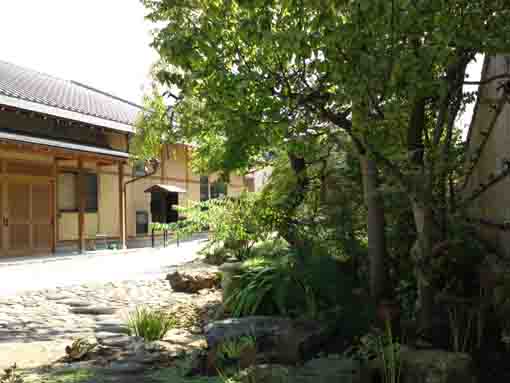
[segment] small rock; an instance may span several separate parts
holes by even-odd
[[[196,293],[203,289],[210,289],[220,287],[220,276],[216,270],[205,269],[201,270],[186,270],[176,271],[167,275],[166,279],[168,280],[173,290],[177,292],[192,293]]]
[[[109,347],[126,348],[131,347],[132,349],[134,344],[139,343],[141,338],[137,337],[134,337],[112,333],[106,333],[97,333],[96,338],[98,339],[98,343],[104,346]],[[142,341],[143,343],[143,338]]]
[[[53,301],[57,301],[68,300],[72,297],[70,295],[66,294],[50,294],[45,297],[48,300]]]
[[[66,305],[72,307],[86,307],[90,306],[90,303],[85,301],[73,300],[62,300],[58,302],[58,303]]]
[[[152,352],[150,353],[159,352],[164,352],[168,347],[167,343],[160,341],[154,341],[146,343],[144,347],[147,352]]]
[[[72,312],[76,314],[93,315],[110,315],[115,313],[116,309],[109,307],[96,307],[90,306],[92,307],[75,307],[71,309],[71,313]]]

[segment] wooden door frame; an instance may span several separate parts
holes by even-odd
[[[3,189],[2,195],[3,201],[1,214],[2,218],[0,235],[3,235],[2,242],[3,247],[0,251],[0,255],[13,256],[43,254],[47,254],[47,251],[35,249],[33,237],[34,238],[32,218],[33,211],[32,206],[33,203],[32,190],[34,184],[44,184],[49,186],[49,198],[48,203],[50,207],[50,221],[52,236],[51,244],[49,249],[50,253],[54,253],[56,246],[56,239],[55,235],[56,225],[56,183],[55,164],[55,159],[49,166],[53,168],[50,176],[39,176],[20,174],[8,174],[8,162],[24,162],[32,165],[35,161],[15,159],[11,159],[3,157],[1,161],[0,176],[1,181],[0,185]],[[3,217],[9,218],[10,213],[8,200],[9,190],[9,183],[19,183],[29,185],[29,201],[26,202],[29,204],[29,248],[21,250],[13,250],[10,248],[9,227],[3,226]]]

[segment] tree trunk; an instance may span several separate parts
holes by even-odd
[[[289,154],[290,164],[296,178],[295,186],[294,189],[289,191],[283,207],[284,211],[284,218],[278,229],[279,234],[293,247],[298,248],[304,248],[304,243],[298,232],[298,226],[293,222],[296,211],[303,202],[305,198],[309,182],[306,163],[304,158]]]
[[[432,256],[432,248],[437,238],[438,228],[434,226],[434,217],[432,207],[432,192],[433,186],[432,175],[425,170],[423,137],[425,126],[425,108],[426,102],[423,97],[417,97],[414,102],[410,122],[408,128],[408,146],[409,160],[413,168],[414,173],[411,177],[412,192],[410,198],[417,234],[417,239],[411,251],[415,266],[415,274],[417,279],[418,295],[417,310],[420,327],[427,329],[431,327],[434,292],[428,278],[430,260]]]
[[[430,205],[424,204],[414,201],[412,204],[412,208],[417,231],[417,239],[412,250],[412,254],[415,264],[415,272],[417,280],[418,294],[417,309],[419,326],[423,329],[430,329],[432,322],[432,313],[434,301],[434,290],[430,283],[427,273],[429,272],[428,268],[432,255],[432,250],[434,243],[436,228],[434,228],[434,219],[432,210]]]
[[[375,161],[371,159],[366,155],[360,155],[360,160],[363,180],[364,192],[364,198],[367,209],[367,221],[368,247],[370,287],[371,294],[375,302],[379,302],[389,291],[388,281],[389,282],[387,263],[386,264],[387,252],[385,232],[385,222],[383,202],[378,191],[378,170]]]

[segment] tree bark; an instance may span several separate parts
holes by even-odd
[[[387,251],[385,231],[385,222],[383,201],[378,192],[378,170],[375,161],[370,158],[366,155],[360,155],[360,162],[361,166],[364,190],[364,198],[367,209],[368,256],[369,258],[370,292],[375,302],[379,302],[389,291],[388,281],[389,283],[388,269],[386,261],[387,257]]]
[[[432,249],[436,239],[438,230],[434,225],[434,217],[432,207],[432,195],[433,183],[430,176],[425,169],[423,137],[425,126],[425,98],[417,97],[414,103],[408,130],[408,148],[409,158],[413,171],[411,178],[412,193],[410,193],[410,197],[417,234],[417,239],[411,251],[411,255],[414,261],[418,288],[418,298],[417,305],[419,326],[424,329],[430,328],[432,323],[432,313],[434,298],[434,292],[428,277],[429,270],[428,265],[432,256]]]
[[[307,173],[307,166],[304,158],[289,153],[288,155],[291,167],[295,176],[296,180],[294,189],[289,191],[283,207],[284,211],[284,218],[278,229],[279,234],[294,248],[303,248],[304,243],[298,232],[298,228],[294,222],[294,217],[297,209],[304,201],[309,183],[309,179]]]

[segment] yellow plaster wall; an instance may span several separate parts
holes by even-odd
[[[59,214],[58,223],[59,236],[59,240],[78,240],[78,212],[63,212]],[[85,213],[85,234],[86,238],[94,238],[98,232],[98,213]]]
[[[187,190],[187,193],[179,195],[179,205],[184,206],[189,200],[200,201],[200,176],[192,173],[190,169],[186,169],[187,162],[185,145],[170,145],[168,150],[163,150],[160,169],[153,175],[134,182],[127,185],[126,206],[126,221],[128,238],[136,235],[136,211],[146,211],[149,215],[149,222],[153,222],[150,212],[150,194],[143,191],[156,184],[168,184]],[[94,224],[86,224],[88,228],[94,226],[95,232],[91,229],[90,233],[99,233],[114,237],[119,237],[119,201],[118,166],[103,166],[96,168],[95,164],[91,163],[83,166],[98,173],[98,213]],[[61,229],[59,240],[75,240],[77,236],[77,213],[66,213],[65,222],[60,226],[67,229]],[[244,177],[237,175],[232,175],[228,190],[228,195],[239,195],[244,189]],[[124,182],[133,180],[133,168],[127,164],[124,168]],[[77,161],[66,161],[58,165],[67,169],[77,168]],[[215,181],[216,175],[210,176],[210,182]]]

